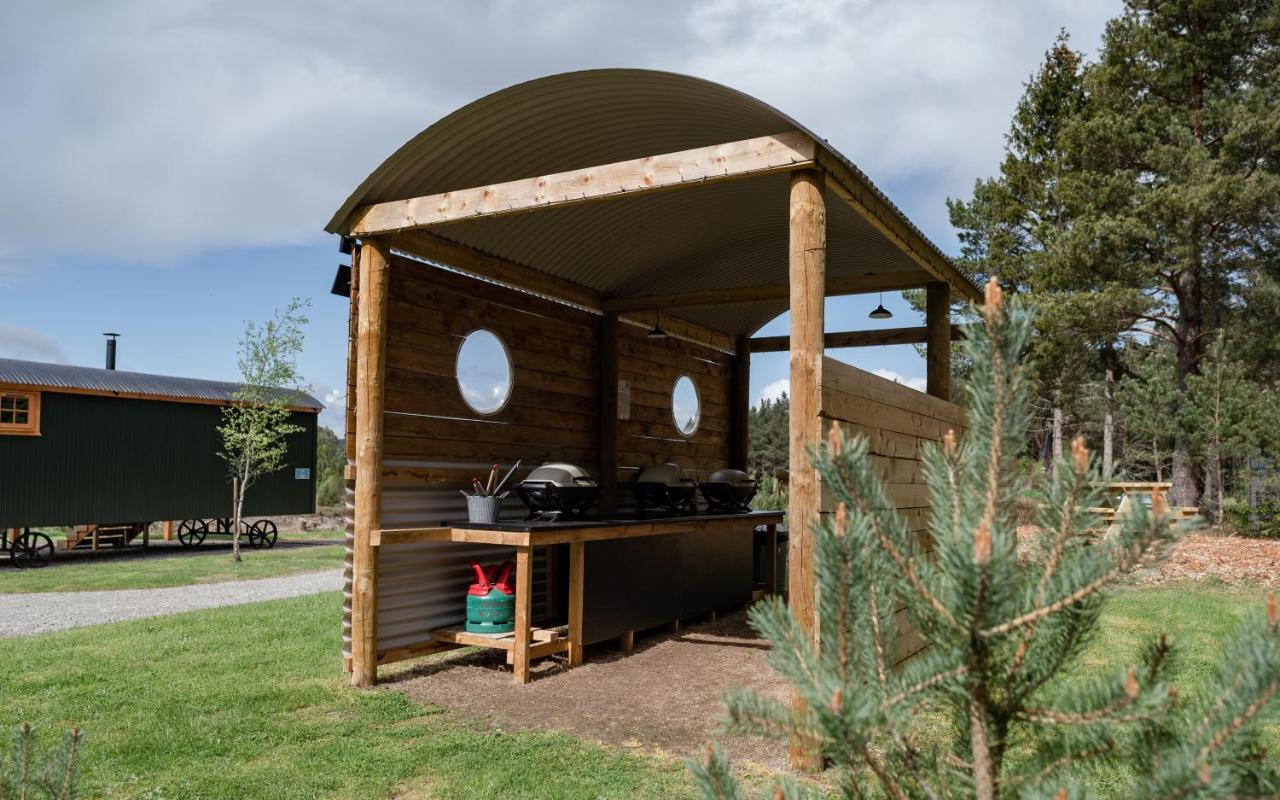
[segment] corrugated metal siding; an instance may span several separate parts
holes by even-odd
[[[116,398],[42,391],[40,437],[0,436],[0,528],[209,518],[230,515],[231,495],[224,462],[218,457],[220,408],[211,405]],[[314,512],[317,415],[295,411],[292,421],[305,429],[291,438],[287,468],[262,478],[249,492],[245,513],[256,516]],[[294,480],[294,467],[310,468],[310,479]]]
[[[378,571],[378,651],[411,646],[427,640],[429,631],[464,622],[466,589],[474,581],[469,565],[474,561],[484,564],[497,563],[514,558],[514,548],[446,543],[418,543],[379,548]],[[462,484],[384,489],[382,523],[384,528],[429,527],[444,521],[466,519],[465,501],[458,492]],[[545,610],[545,552],[538,550],[534,564],[534,617],[539,618]],[[513,496],[502,512],[505,519],[521,519],[525,510]],[[393,466],[424,467],[426,462],[398,460]]]
[[[399,149],[370,175],[336,213],[326,229],[346,233],[356,208],[371,203],[414,197],[795,130],[804,126],[763,102],[725,86],[687,76],[644,70],[604,69],[555,75],[510,87],[480,99],[444,117]],[[433,233],[618,297],[783,282],[787,281],[788,175],[774,175],[519,215],[435,225]],[[838,277],[917,269],[913,260],[841,201],[828,201],[828,275]],[[680,316],[729,334],[746,336],[786,309],[785,300],[763,304],[673,311]],[[805,131],[845,165],[945,263],[945,258],[855,166],[809,131]]]
[[[498,563],[515,556],[513,548],[445,543],[422,543],[379,547],[377,599],[377,645],[380,652],[429,642],[432,630],[464,622],[466,590],[473,580],[469,566],[474,560],[483,564]],[[384,489],[381,528],[431,527],[446,521],[466,518],[465,502],[459,493],[463,483]],[[347,499],[347,549],[344,576],[343,656],[350,657],[350,616],[353,575],[352,558],[354,543],[354,486],[349,484]],[[534,617],[541,620],[548,612],[546,581],[548,560],[546,550],[535,550],[534,571]],[[386,467],[429,469],[437,462],[408,459],[388,461]],[[513,496],[503,509],[503,519],[521,519],[525,510]]]
[[[234,401],[241,385],[236,383],[151,374],[11,359],[0,359],[0,382],[45,388],[81,389],[91,391],[151,395],[161,398],[180,398],[228,402]],[[319,409],[324,408],[319,401],[307,394],[289,392],[289,401],[298,406]]]

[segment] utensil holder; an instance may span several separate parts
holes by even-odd
[[[504,498],[499,496],[485,496],[467,495],[468,521],[472,523],[493,524],[498,522],[501,505]]]

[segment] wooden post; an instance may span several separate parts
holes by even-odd
[[[172,541],[173,537],[173,520],[168,520],[163,523],[163,540],[167,542]]]
[[[777,594],[779,590],[777,571],[778,563],[778,537],[776,524],[769,524],[766,528],[766,543],[767,561],[765,574],[766,578],[766,591],[770,594]]]
[[[790,236],[789,255],[790,303],[789,520],[789,604],[803,630],[813,638],[818,636],[813,526],[818,520],[820,492],[816,471],[810,463],[807,449],[820,443],[822,436],[818,414],[824,341],[824,305],[826,221],[823,175],[817,171],[800,171],[792,174],[790,197]],[[815,771],[821,768],[821,754],[813,741],[793,736],[789,750],[790,762],[795,769]],[[791,694],[791,707],[798,715],[805,712],[804,700],[794,689]]]
[[[927,284],[926,291],[927,363],[927,392],[931,395],[947,401],[951,401],[951,346],[952,332],[950,320],[950,288],[948,284],[934,281]]]
[[[353,581],[351,619],[352,685],[362,687],[374,685],[377,677],[377,550],[372,544],[371,533],[380,526],[384,402],[385,338],[390,251],[382,242],[365,241],[360,251],[360,287],[357,334],[355,522],[353,556]]]
[[[515,680],[519,683],[528,683],[530,679],[529,671],[530,661],[532,579],[532,548],[527,546],[516,547],[516,595],[513,661]]]
[[[583,644],[583,604],[585,567],[584,562],[585,546],[583,542],[570,542],[569,547],[568,634],[569,641],[568,658],[570,667],[581,665],[584,657]]]
[[[599,369],[599,483],[600,489],[599,512],[602,517],[611,517],[616,513],[618,464],[617,459],[618,427],[618,315],[612,311],[602,315],[600,324]]]
[[[730,453],[729,466],[744,471],[748,468],[749,446],[750,378],[750,364],[751,350],[749,337],[740,337],[736,343],[736,351],[732,368],[730,407]]]

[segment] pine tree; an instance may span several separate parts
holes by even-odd
[[[749,441],[749,469],[759,479],[784,477],[789,465],[789,402],[787,394],[774,400],[764,399],[759,405],[750,409],[748,429]]]
[[[1121,381],[1118,395],[1121,423],[1127,435],[1126,451],[1129,455],[1127,463],[1157,481],[1166,481],[1173,444],[1173,432],[1177,425],[1177,411],[1174,400],[1175,387],[1172,354],[1164,347],[1131,348],[1129,354],[1129,374]]]
[[[1131,328],[1169,341],[1175,357],[1175,384],[1183,392],[1191,375],[1198,374],[1206,345],[1261,274],[1274,273],[1280,253],[1280,158],[1280,5],[1274,0],[1126,0],[1124,12],[1108,24],[1098,62],[1087,67],[1084,84],[1087,101],[1063,132],[1062,146],[1072,154],[1073,170],[1062,177],[1061,193],[1073,216],[1054,269],[1063,287],[1104,286],[1142,299],[1146,307],[1133,316]],[[1190,431],[1177,431],[1172,461],[1173,495],[1180,506],[1196,503],[1200,471],[1192,460]]]
[[[1278,419],[1274,393],[1250,379],[1242,364],[1231,357],[1225,335],[1220,333],[1209,348],[1200,372],[1189,379],[1187,396],[1181,411],[1181,427],[1192,432],[1191,445],[1193,451],[1208,465],[1203,506],[1209,510],[1208,516],[1218,524],[1222,523],[1223,501],[1226,490],[1224,468],[1227,463],[1260,453],[1269,439],[1274,441]]]
[[[1163,636],[1148,644],[1136,664],[1066,682],[1062,670],[1077,662],[1099,619],[1108,589],[1176,537],[1167,505],[1160,494],[1121,523],[1118,533],[1099,538],[1087,534],[1099,526],[1089,509],[1100,504],[1097,464],[1079,437],[1040,493],[1034,559],[1020,564],[1015,545],[1016,460],[1029,419],[1024,351],[1031,327],[1025,314],[1007,311],[996,282],[988,283],[982,323],[963,346],[973,367],[966,391],[970,430],[961,438],[950,432],[924,456],[931,501],[932,558],[915,557],[918,545],[875,474],[864,438],[847,439],[837,427],[812,458],[839,507],[815,526],[818,640],[807,637],[784,603],[773,598],[752,607],[751,622],[771,642],[770,663],[808,703],[804,713],[746,692],[726,699],[730,729],[795,736],[816,743],[840,772],[843,797],[865,797],[873,785],[890,798],[1066,798],[1083,796],[1074,782],[1089,765],[1132,761],[1135,777],[1125,796],[1138,798],[1268,796],[1280,790],[1274,764],[1260,758],[1250,727],[1280,688],[1280,615],[1272,596],[1266,615],[1252,615],[1224,650],[1217,698],[1199,710],[1180,704],[1168,678],[1174,645]],[[723,753],[712,747],[705,763],[691,765],[705,797],[742,797]],[[930,646],[901,666],[891,664],[895,610],[899,606]],[[946,720],[944,733],[919,731],[921,718]],[[780,796],[797,797],[810,791],[786,782],[776,789]]]
[[[0,800],[36,800],[41,797],[50,800],[74,800],[77,796],[77,781],[79,748],[83,738],[81,730],[74,728],[65,733],[59,746],[38,752],[32,727],[26,723],[14,728],[7,757],[0,753]]]

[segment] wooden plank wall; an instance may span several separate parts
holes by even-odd
[[[730,457],[730,411],[733,356],[714,348],[675,338],[653,340],[646,337],[647,329],[621,322],[618,327],[618,379],[629,384],[630,407],[618,411],[629,418],[618,420],[618,452],[620,501],[625,505],[632,495],[628,484],[636,478],[639,467],[672,461],[687,469],[696,480],[728,465]],[[699,395],[701,410],[700,422],[693,435],[687,438],[676,429],[672,412],[672,390],[677,379],[684,374],[692,379]]]
[[[390,269],[386,356],[382,526],[391,527],[428,526],[465,518],[465,505],[459,492],[493,463],[525,462],[514,481],[545,461],[569,461],[594,472],[599,468],[600,315],[403,257],[394,256]],[[729,404],[733,356],[715,348],[677,338],[647,340],[648,329],[620,321],[617,326],[618,378],[628,384],[631,403],[618,423],[618,506],[632,507],[631,483],[644,465],[674,460],[697,478],[728,465],[730,446]],[[386,660],[424,645],[432,628],[462,621],[469,560],[497,561],[510,555],[502,548],[427,543],[383,547],[378,562],[378,652]],[[454,377],[458,349],[466,335],[480,327],[494,332],[506,346],[513,363],[513,389],[507,406],[491,416],[476,414],[463,401]],[[677,432],[671,410],[671,391],[681,374],[693,378],[701,401],[701,423],[692,438]],[[540,550],[535,559],[535,613],[547,610],[548,595],[541,588],[551,564]],[[347,411],[348,453],[353,449],[355,388],[349,385]],[[521,518],[526,510],[513,494],[503,508],[504,517]],[[349,651],[349,598],[344,620],[344,648]]]
[[[472,476],[487,475],[490,464],[525,461],[514,482],[544,461],[571,461],[593,469],[597,458],[597,316],[572,307],[398,256],[391,261],[387,324],[382,525],[386,527],[423,527],[466,518],[465,503],[458,490],[468,487]],[[512,556],[508,548],[422,543],[381,548],[378,587],[378,652],[383,663],[429,642],[430,630],[462,621],[471,560],[492,564]],[[490,330],[504,342],[513,363],[513,385],[509,402],[494,415],[477,415],[463,400],[455,380],[457,352],[466,335],[479,328]],[[542,549],[534,554],[535,616],[549,612],[545,583],[550,562]],[[504,505],[503,516],[520,519],[526,511],[514,493]],[[348,393],[348,449],[353,446],[355,392]],[[344,615],[344,634],[348,634],[349,606]]]
[[[540,460],[565,460],[589,465],[595,459],[597,324],[595,315],[537,297],[398,257],[392,264],[388,317],[385,455],[390,460],[398,456],[465,462],[523,459],[536,465]],[[503,409],[491,416],[478,415],[465,404],[456,386],[455,369],[458,348],[466,335],[479,328],[491,330],[504,342],[512,359],[515,376],[511,398]]]
[[[927,554],[933,549],[927,533],[929,510],[928,486],[924,483],[922,458],[926,441],[939,441],[949,428],[960,434],[965,430],[964,411],[958,406],[827,357],[823,364],[819,413],[824,434],[835,420],[848,435],[862,435],[868,439],[873,461],[897,508],[907,516],[909,530],[919,535],[919,554]],[[896,617],[895,663],[920,651],[925,645],[918,632],[905,625],[905,613],[899,608]],[[833,513],[836,507],[831,492],[824,487],[821,504],[822,513]]]

